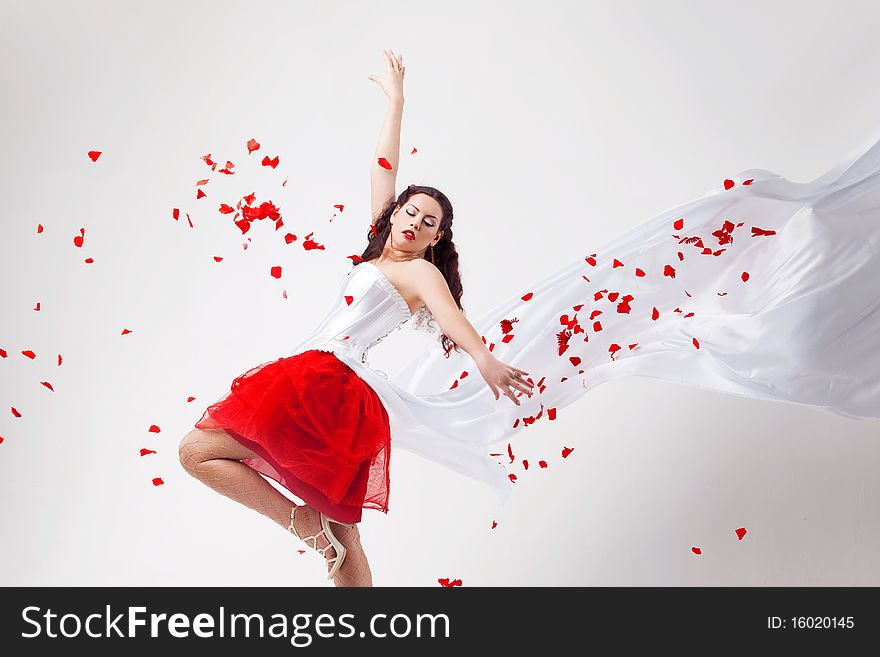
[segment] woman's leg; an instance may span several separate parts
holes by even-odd
[[[222,430],[212,431],[195,429],[186,435],[179,445],[180,462],[188,473],[220,493],[270,518],[287,530],[290,522],[291,509],[296,506],[295,527],[300,536],[311,536],[319,533],[321,529],[320,516],[310,505],[296,505],[276,489],[257,472],[240,461],[245,458],[257,458],[256,454],[239,443]],[[337,586],[371,586],[371,572],[361,545],[358,528],[350,529],[332,522],[330,527],[347,550],[346,558],[333,580]],[[317,547],[325,549],[325,554],[328,559],[335,556],[335,550],[323,534],[318,537]],[[328,571],[333,565],[328,562]]]
[[[271,485],[256,471],[239,460],[246,458],[255,458],[256,454],[236,441],[224,431],[210,431],[195,429],[184,437],[179,446],[180,462],[188,473],[220,493],[268,517],[287,530],[291,510],[295,505]]]

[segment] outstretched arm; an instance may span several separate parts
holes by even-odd
[[[372,74],[367,77],[379,84],[390,101],[370,169],[371,185],[371,207],[372,223],[375,224],[382,210],[388,202],[396,198],[395,186],[399,162],[400,134],[404,102],[403,89],[403,78],[405,69],[402,65],[402,54],[396,59],[388,49],[384,51],[387,67],[387,78],[379,79]]]
[[[445,334],[471,356],[496,399],[500,399],[499,392],[510,398],[515,404],[520,405],[515,393],[521,391],[531,396],[534,383],[527,378],[530,373],[500,361],[489,351],[479,334],[458,307],[441,272],[431,263],[423,259],[412,260],[415,283],[419,297],[434,317]]]

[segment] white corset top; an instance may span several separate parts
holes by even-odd
[[[313,349],[343,354],[363,363],[367,362],[367,352],[391,332],[401,328],[412,316],[406,301],[377,265],[363,261],[347,272],[343,279],[333,306],[310,335],[289,353],[288,357]]]

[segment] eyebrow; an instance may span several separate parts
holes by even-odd
[[[413,204],[411,203],[408,204],[410,205],[416,209],[418,212],[419,210],[419,208]],[[436,220],[438,218],[432,215],[425,215],[428,217],[433,218]]]

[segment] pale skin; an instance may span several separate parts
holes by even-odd
[[[499,361],[488,349],[477,332],[458,307],[441,272],[425,256],[428,249],[442,239],[442,207],[433,197],[423,194],[414,194],[404,207],[397,206],[391,217],[391,230],[381,255],[372,262],[381,267],[386,276],[408,302],[411,311],[425,304],[446,335],[471,357],[497,400],[500,392],[519,405],[516,390],[530,395],[534,384],[525,380],[528,372]],[[395,188],[399,159],[400,126],[404,103],[403,84],[405,73],[402,55],[397,56],[385,49],[386,77],[367,76],[379,85],[390,102],[371,167],[371,203],[374,224],[379,213],[388,201],[396,197]],[[392,165],[389,171],[378,164],[379,157],[383,157]],[[415,239],[409,239],[403,235],[406,230],[412,231]]]
[[[425,304],[446,335],[471,357],[498,401],[499,391],[519,406],[516,391],[530,395],[534,384],[525,380],[529,373],[497,360],[458,307],[440,270],[423,257],[429,247],[442,239],[442,208],[435,199],[424,194],[414,194],[404,206],[396,207],[391,217],[392,228],[379,259],[373,260],[408,303],[411,312]],[[308,504],[296,505],[242,460],[260,458],[221,429],[207,430],[195,428],[184,437],[179,446],[179,460],[189,474],[218,492],[266,516],[287,530],[292,509],[296,508],[294,527],[301,537],[320,534],[321,525],[319,512]],[[390,50],[384,50],[387,78],[367,76],[382,88],[390,101],[371,169],[371,196],[374,225],[378,214],[388,201],[395,198],[396,173],[399,161],[400,128],[403,105],[403,79],[405,72],[401,56],[395,57]],[[372,576],[356,523],[352,528],[333,523],[331,529],[346,550],[346,556],[333,581],[336,586],[353,587],[372,587]],[[323,549],[329,572],[336,551],[322,534],[317,540],[299,544]],[[376,163],[381,155],[393,165],[389,172]],[[405,231],[411,231],[412,240],[405,237]]]

